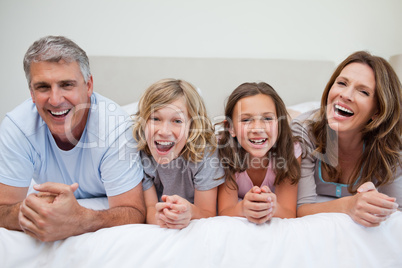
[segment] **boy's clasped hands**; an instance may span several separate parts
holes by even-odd
[[[156,211],[155,217],[156,221],[159,226],[164,228],[181,229],[188,226],[192,216],[192,212],[191,203],[185,199],[177,195],[167,196],[169,195],[163,195],[161,199],[164,202],[159,202],[155,205]]]

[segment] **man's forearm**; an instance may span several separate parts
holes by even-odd
[[[93,232],[98,230],[104,228],[128,224],[141,223],[145,223],[146,214],[145,210],[140,209],[132,207],[116,207],[105,210],[100,210],[98,211],[89,209],[85,209],[84,214],[80,223],[80,233]]]
[[[0,205],[0,227],[2,227],[11,230],[16,230],[20,231],[22,230],[19,224],[18,216],[21,203],[20,201],[19,203],[11,205]]]

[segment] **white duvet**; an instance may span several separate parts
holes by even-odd
[[[0,228],[0,267],[162,267],[402,267],[402,212],[396,212],[378,227],[366,228],[355,223],[347,215],[338,213],[325,213],[294,219],[285,219],[273,218],[268,224],[256,225],[243,218],[231,217],[217,217],[192,221],[188,227],[182,230],[163,229],[154,225],[137,224],[108,228],[55,242],[42,243],[23,233]],[[105,200],[90,200],[86,205],[98,208],[105,205]]]

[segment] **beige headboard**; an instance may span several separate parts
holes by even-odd
[[[197,58],[170,58],[136,57],[90,56],[90,61],[94,82],[94,90],[107,97],[112,99],[121,105],[125,105],[139,100],[142,93],[151,84],[163,78],[178,78],[186,80],[201,89],[209,114],[212,119],[223,114],[225,100],[234,89],[243,82],[254,82],[265,81],[275,88],[287,106],[309,101],[319,101],[324,88],[335,67],[335,63],[330,61],[262,59]]]

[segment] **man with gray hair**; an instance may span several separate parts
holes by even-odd
[[[32,97],[7,114],[0,127],[0,226],[12,230],[19,230],[42,241],[53,241],[88,232],[92,232],[102,228],[132,223],[143,223],[145,219],[145,209],[142,188],[143,171],[135,143],[132,137],[129,117],[117,104],[93,91],[93,81],[86,53],[70,39],[60,36],[47,36],[33,43],[26,53],[24,59],[24,68],[30,91]],[[81,206],[76,199],[99,197],[108,196],[109,209],[96,211]],[[26,196],[32,179],[38,184],[33,187],[36,192]]]

